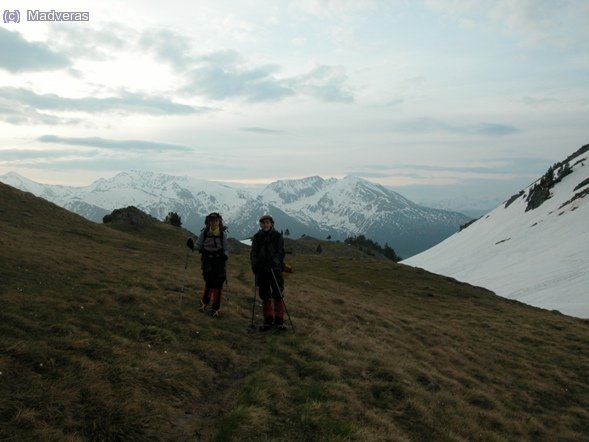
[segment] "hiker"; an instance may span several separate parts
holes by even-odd
[[[285,330],[284,319],[285,308],[282,296],[284,282],[282,274],[284,263],[284,240],[282,234],[274,229],[274,219],[269,215],[264,215],[259,219],[260,229],[253,237],[250,255],[250,261],[252,270],[255,275],[256,285],[259,290],[259,295],[263,302],[263,310],[264,322],[259,331],[266,331],[275,327],[279,330]]]
[[[199,310],[204,313],[212,300],[211,317],[218,318],[221,304],[223,285],[226,279],[226,262],[228,258],[227,245],[226,228],[223,224],[221,214],[214,212],[205,217],[205,226],[201,231],[196,244],[191,237],[187,240],[187,246],[193,250],[197,250],[201,255],[201,265],[203,277],[205,284],[204,290]]]

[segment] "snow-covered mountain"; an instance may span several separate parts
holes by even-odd
[[[395,192],[360,178],[326,179],[319,177],[279,181],[269,184],[259,195],[221,183],[149,172],[132,171],[121,173],[110,179],[101,179],[85,187],[72,187],[38,184],[12,172],[0,177],[0,181],[46,199],[96,222],[102,222],[102,217],[116,209],[132,205],[159,219],[163,219],[171,211],[180,215],[184,227],[194,232],[199,231],[207,214],[213,211],[222,213],[231,235],[239,239],[251,236],[258,229],[258,217],[264,213],[272,213],[278,229],[288,230],[293,239],[303,235],[343,240],[351,235],[364,235],[382,244],[388,243],[401,256],[410,256],[432,246],[457,231],[459,226],[469,221],[468,217],[458,213],[418,206]]]
[[[226,220],[242,218],[248,211],[257,209],[259,213],[270,209],[248,192],[215,182],[196,179],[184,176],[177,176],[141,171],[121,172],[110,179],[100,179],[86,187],[71,187],[40,184],[27,179],[15,173],[9,173],[0,177],[0,181],[22,190],[30,192],[96,222],[102,222],[103,217],[115,209],[134,206],[159,219],[164,219],[169,212],[177,212],[181,217],[183,226],[194,232],[200,231],[207,214],[213,211],[221,212]],[[257,223],[250,223],[250,230],[256,228]]]
[[[589,319],[589,145],[586,145],[563,161],[550,168],[544,176],[491,212],[431,249],[403,261],[404,264],[418,267],[492,290],[499,295],[542,308],[554,310],[570,315]]]
[[[316,176],[298,180],[280,180],[268,185],[261,194],[262,199],[277,207],[281,207],[284,212],[306,224],[315,225],[319,229],[333,231],[335,236],[354,234],[362,234],[382,244],[387,243],[402,256],[410,256],[432,246],[457,231],[458,227],[470,219],[459,213],[423,207],[408,200],[399,194],[380,185],[352,176],[348,176],[340,180],[334,179],[325,179]]]

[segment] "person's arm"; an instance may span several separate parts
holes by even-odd
[[[273,269],[282,272],[283,263],[285,255],[284,244],[284,240],[282,235],[278,234],[276,241],[276,249],[272,258],[272,265]]]
[[[200,234],[196,243],[193,249],[200,252],[204,242],[205,234],[205,229],[203,229],[200,233]]]
[[[227,260],[229,255],[228,250],[227,232],[223,232],[222,237],[222,244],[223,252],[225,256],[225,260]]]

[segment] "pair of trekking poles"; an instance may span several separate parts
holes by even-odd
[[[290,324],[292,330],[295,334],[295,329],[293,324],[285,302],[284,297],[283,291],[278,283],[274,270],[270,268],[271,273],[273,277],[275,285],[279,292],[280,296],[282,302]],[[257,290],[255,289],[257,288],[256,279],[254,279],[254,290],[252,304],[252,308],[251,329],[255,328],[254,324],[254,320]]]
[[[284,300],[283,290],[280,287],[273,269],[270,269],[277,289],[279,290],[280,297],[284,305],[285,311],[292,329],[293,333],[296,332]],[[187,274],[186,270],[187,270],[189,255],[189,250],[187,250],[185,262],[185,269],[183,281],[180,296],[180,306],[182,305],[182,301]],[[256,280],[254,277],[254,295],[252,303],[252,309],[251,328],[254,328],[254,321],[257,290],[256,289],[257,287]]]

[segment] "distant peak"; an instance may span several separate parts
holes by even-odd
[[[311,177],[287,179],[278,180],[270,184],[275,184],[279,185],[283,184],[302,183],[306,184],[308,183],[312,183],[323,182],[324,180],[322,177],[318,176],[309,176]]]

